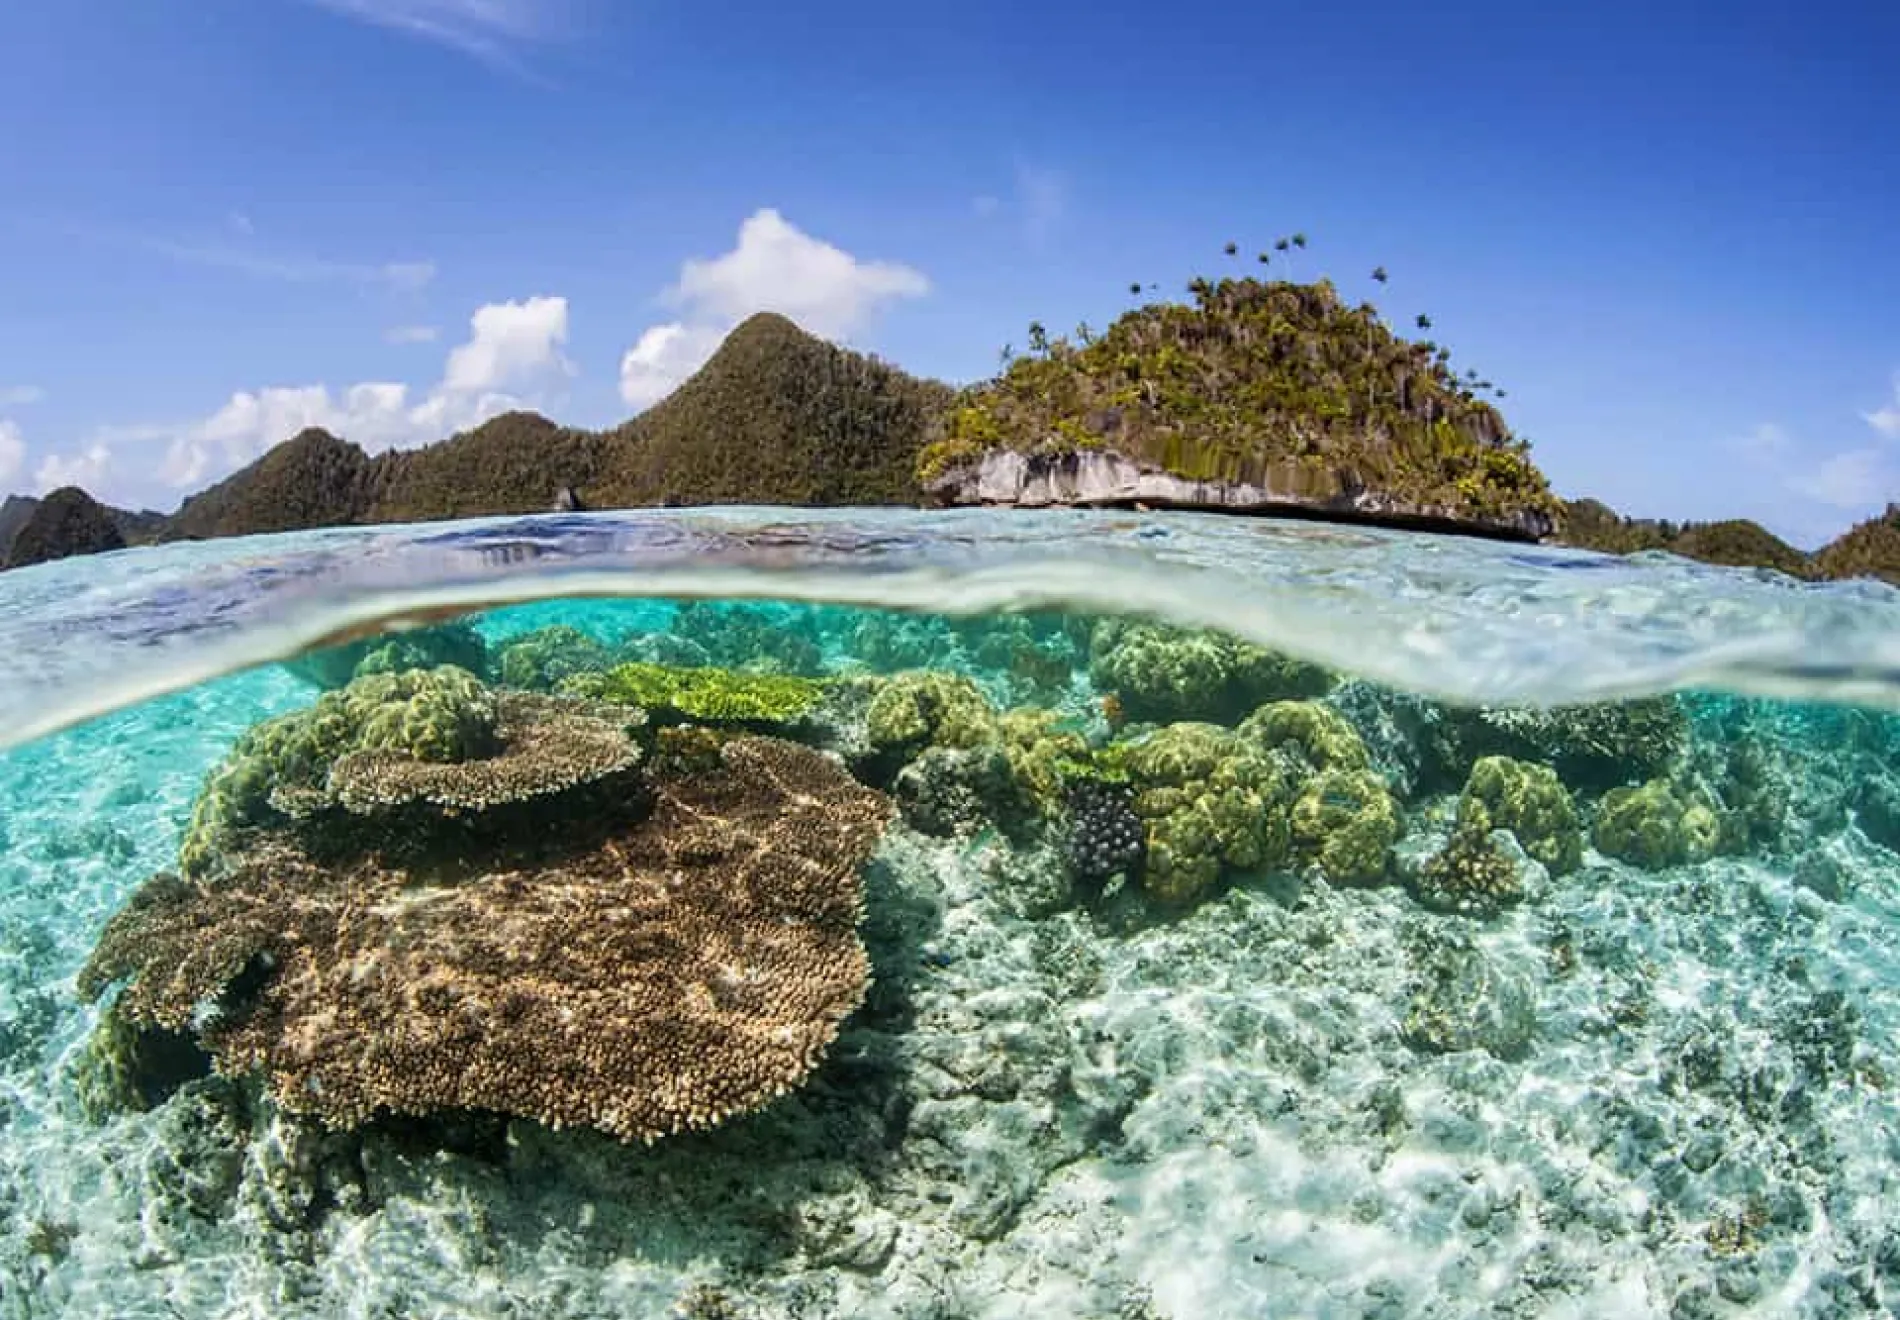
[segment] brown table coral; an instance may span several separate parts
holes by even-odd
[[[137,1023],[197,1031],[223,1073],[261,1071],[282,1106],[346,1128],[376,1113],[484,1109],[648,1140],[759,1107],[807,1077],[866,988],[870,967],[857,931],[862,899],[859,872],[888,818],[888,802],[820,753],[782,740],[746,736],[719,743],[717,756],[690,764],[662,758],[647,777],[647,798],[623,818],[470,857],[409,850],[313,855],[292,827],[255,833],[208,878],[154,877],[110,923],[80,981],[89,998],[129,975],[116,1010]]]

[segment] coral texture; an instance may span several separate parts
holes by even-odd
[[[866,989],[869,965],[857,932],[862,900],[858,872],[883,830],[888,802],[820,753],[781,740],[744,736],[720,744],[716,764],[653,784],[650,811],[604,824],[595,837],[543,837],[493,856],[402,868],[374,851],[318,863],[287,830],[257,836],[211,880],[156,876],[110,921],[79,981],[88,997],[129,976],[115,1009],[130,1021],[175,1030],[195,1027],[223,1073],[262,1072],[279,1104],[337,1127],[354,1127],[378,1112],[495,1111],[647,1141],[757,1108],[807,1076]]]

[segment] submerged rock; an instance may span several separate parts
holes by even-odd
[[[1498,962],[1470,941],[1442,934],[1422,942],[1414,967],[1415,986],[1405,1020],[1405,1039],[1423,1053],[1441,1054],[1480,1049],[1506,1061],[1523,1059],[1527,1054],[1536,1031],[1535,994],[1527,976]]]

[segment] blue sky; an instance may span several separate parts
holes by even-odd
[[[1028,322],[1104,324],[1137,278],[1170,288],[1295,229],[1311,236],[1294,276],[1331,275],[1350,297],[1374,296],[1396,326],[1428,311],[1438,339],[1509,391],[1504,410],[1561,490],[1659,517],[1751,516],[1808,545],[1900,498],[1900,7],[1857,3],[1699,5],[1610,1],[1573,9],[1515,4],[960,3],[666,4],[637,0],[28,0],[0,12],[0,485],[30,491],[75,477],[105,498],[163,508],[311,421],[375,448],[429,439],[517,401],[583,425],[614,422],[658,396],[746,312],[767,306],[918,372],[962,381],[986,375]]]

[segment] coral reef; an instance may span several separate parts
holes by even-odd
[[[1097,624],[1091,643],[1090,677],[1099,690],[1114,694],[1128,720],[1139,722],[1234,722],[1264,702],[1321,695],[1332,685],[1332,676],[1322,669],[1269,651],[1220,632],[1111,620]]]
[[[671,632],[701,648],[712,664],[736,669],[814,676],[824,672],[823,651],[809,612],[778,606],[741,602],[691,601],[678,608]]]
[[[508,687],[544,691],[554,691],[565,680],[607,668],[612,663],[610,650],[596,638],[572,625],[553,625],[516,636],[500,644],[497,649],[496,671],[500,683]]]
[[[744,726],[764,731],[788,729],[804,723],[823,700],[826,688],[820,681],[793,675],[748,673],[716,667],[681,668],[633,661],[604,672],[579,675],[560,685],[563,692],[642,708],[657,722],[686,722]]]
[[[1495,829],[1508,830],[1528,855],[1544,865],[1554,875],[1568,874],[1582,862],[1583,829],[1571,798],[1554,769],[1499,756],[1481,757],[1474,765],[1458,803],[1457,816],[1459,830],[1485,836]]]
[[[467,619],[458,619],[392,633],[383,633],[313,650],[284,662],[285,668],[305,681],[326,690],[344,687],[355,677],[452,665],[484,678],[489,672],[489,657],[486,642]]]
[[[1145,852],[1145,832],[1140,815],[1136,812],[1133,792],[1125,785],[1083,780],[1071,785],[1067,803],[1069,827],[1066,852],[1069,869],[1079,881],[1099,883],[1117,874],[1137,874]]]
[[[913,671],[894,676],[878,686],[866,713],[866,731],[870,746],[880,753],[902,758],[928,747],[971,748],[1000,740],[997,713],[976,683],[965,676],[936,671]]]
[[[466,670],[446,667],[369,675],[322,696],[312,708],[268,721],[246,733],[211,777],[197,800],[180,851],[180,867],[188,874],[200,872],[228,847],[234,830],[267,824],[285,814],[328,803],[329,774],[338,760],[352,753],[387,753],[407,760],[443,762],[481,758],[497,750],[499,712],[494,695]]]
[[[1290,809],[1289,822],[1295,855],[1311,859],[1330,882],[1341,884],[1374,885],[1386,877],[1391,849],[1404,830],[1398,805],[1379,776],[1368,769],[1326,768],[1304,781]]]
[[[1363,740],[1344,715],[1325,703],[1313,701],[1277,701],[1260,707],[1240,724],[1238,734],[1266,750],[1292,756],[1315,770],[1360,770],[1368,768],[1371,760]]]
[[[793,743],[743,735],[720,744],[717,767],[651,784],[651,807],[596,821],[596,838],[523,840],[485,867],[480,856],[403,868],[374,851],[316,861],[287,830],[255,836],[208,881],[155,876],[107,926],[79,981],[88,998],[129,977],[115,1007],[127,1020],[177,1031],[194,1028],[225,1074],[261,1072],[280,1106],[347,1129],[377,1114],[482,1109],[648,1141],[758,1107],[802,1081],[864,993],[869,966],[857,930],[862,901],[857,874],[883,829],[888,803],[822,755]]]
[[[1443,848],[1433,855],[1411,880],[1411,890],[1422,904],[1434,910],[1488,918],[1525,897],[1526,856],[1514,834],[1504,829],[1487,830],[1475,825],[1460,825]]]
[[[1474,761],[1489,754],[1550,765],[1573,791],[1601,791],[1664,774],[1681,760],[1689,743],[1689,724],[1681,703],[1671,695],[1615,703],[1594,703],[1548,708],[1447,708],[1440,732],[1443,741],[1438,749],[1446,776],[1454,783],[1462,781]]]
[[[1208,895],[1225,871],[1272,867],[1286,859],[1290,842],[1287,807],[1292,794],[1288,776],[1275,760],[1243,736],[1217,725],[1175,722],[1126,747],[1121,760],[1134,792],[1133,809],[1146,825],[1146,862],[1142,876],[1145,893],[1164,904],[1188,904]]]
[[[1645,869],[1656,869],[1705,860],[1715,854],[1722,840],[1721,822],[1715,804],[1700,790],[1682,787],[1666,779],[1653,779],[1639,786],[1618,788],[1606,794],[1598,806],[1592,830],[1592,842],[1599,851]]]

